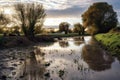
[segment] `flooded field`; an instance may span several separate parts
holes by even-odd
[[[55,43],[41,43],[29,49],[30,48],[23,50],[25,49],[20,50],[19,49],[13,50],[5,50],[1,51],[0,55],[4,56],[3,55],[2,53],[6,54],[7,56],[7,53],[12,54],[14,54],[14,56],[9,57],[10,55],[8,57],[10,58],[4,58],[3,60],[1,57],[0,65],[2,65],[2,67],[0,67],[1,72],[0,73],[1,78],[0,80],[24,80],[119,80],[120,78],[120,61],[116,58],[109,55],[108,56],[109,53],[102,49],[100,47],[96,42],[95,40],[88,36],[89,37],[84,37],[84,40],[79,37],[67,38],[63,38],[62,40],[54,42]],[[7,69],[11,73],[10,75],[5,73]],[[8,68],[12,69],[13,70],[9,70]],[[11,65],[6,65],[9,63]],[[7,61],[6,59],[7,59],[9,60]],[[21,56],[20,54],[21,52]],[[16,57],[17,55],[17,59]],[[12,60],[12,64],[11,62]]]

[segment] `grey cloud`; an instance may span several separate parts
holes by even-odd
[[[86,7],[82,8],[84,7],[73,6],[73,7],[61,10],[48,10],[46,11],[47,15],[47,17],[80,17],[80,15],[84,12],[85,8]]]
[[[89,6],[93,4],[91,3],[98,2],[107,2],[112,5],[114,9],[117,13],[118,15],[119,20],[120,18],[120,6],[119,8],[120,4],[120,0],[0,0],[0,5],[7,5],[12,4],[18,2],[22,2],[20,1],[25,2],[34,2],[32,1],[42,3],[45,7],[46,5],[46,12],[48,16],[47,17],[57,18],[58,17],[80,17],[83,12],[86,11]]]

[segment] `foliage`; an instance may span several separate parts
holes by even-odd
[[[83,35],[84,34],[84,30],[83,26],[79,23],[75,23],[74,26],[74,32],[78,32],[79,36],[81,33]]]
[[[98,27],[95,27],[97,26],[93,24],[91,27],[87,27],[85,31],[90,34],[93,35],[97,33],[98,31]]]
[[[0,26],[0,34],[4,33],[3,27],[2,29]]]
[[[103,2],[99,2],[95,3],[91,6],[90,6],[86,12],[82,15],[83,25],[85,28],[90,27],[92,27],[92,29],[94,24],[95,26],[93,27],[96,27],[98,30],[95,31],[95,33],[101,33],[107,32],[111,29],[115,27],[116,27],[118,21],[117,20],[117,15],[115,11],[113,9],[112,5],[107,4],[109,3]],[[92,32],[93,33],[94,35],[94,32]]]
[[[21,26],[24,33],[26,37],[30,38],[28,39],[33,39],[33,37],[34,37],[36,32],[35,32],[38,27],[39,25],[40,30],[42,26],[44,21],[45,15],[46,17],[45,11],[42,5],[43,4],[33,3],[19,3],[15,5],[16,13],[17,11],[17,16],[15,18],[21,22]],[[37,28],[36,27],[37,25]]]
[[[120,33],[120,27],[116,27],[112,29],[108,32],[113,33]]]
[[[64,31],[66,35],[68,33],[69,27],[70,24],[67,22],[61,22],[59,25],[59,30],[60,32]]]

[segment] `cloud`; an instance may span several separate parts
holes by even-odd
[[[86,12],[87,8],[95,2],[107,2],[112,5],[115,11],[117,12],[118,18],[120,21],[120,6],[119,8],[120,4],[120,1],[118,0],[0,0],[0,5],[9,6],[7,5],[14,4],[20,2],[34,2],[41,3],[43,4],[45,9],[46,9],[47,17],[48,18],[59,18],[61,17],[66,18],[64,17],[68,18],[72,18],[70,17],[74,18],[79,19],[77,18],[81,17],[81,15],[85,10]]]
[[[107,2],[112,5],[115,11],[117,12],[119,18],[120,16],[120,9],[119,4],[120,6],[120,1],[118,0],[113,0],[115,1],[111,0],[74,0],[76,1],[69,0],[66,5],[70,7],[66,7],[65,9],[65,6],[63,10],[63,8],[59,9],[61,8],[58,9],[52,8],[48,10],[47,9],[48,17],[77,17],[81,15],[86,9],[87,11],[87,8],[95,2]]]
[[[78,5],[82,7],[90,3],[92,0],[74,0],[76,1],[70,0],[1,0],[0,2],[1,4],[12,3],[10,4],[17,2],[37,2],[42,3],[45,7],[47,9],[58,9],[56,10],[61,9],[65,9],[69,8],[73,6],[78,6]]]
[[[48,10],[45,12],[49,15],[46,17],[52,17],[50,18],[54,17],[58,17],[56,18],[63,17],[80,17],[82,13],[85,9],[86,8],[82,8],[77,6],[74,6],[72,7],[60,10]]]
[[[53,9],[52,10],[58,9],[56,10],[60,9],[58,10],[62,9],[65,9],[70,8],[74,6],[79,6],[83,7],[88,4],[90,4],[88,3],[92,0],[73,0],[75,1],[71,0],[41,0],[38,2],[45,4],[43,5],[47,8],[45,9],[51,9],[49,10]]]

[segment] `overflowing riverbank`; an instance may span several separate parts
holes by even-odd
[[[102,45],[106,47],[104,48],[111,52],[112,55],[115,55],[120,57],[120,33],[108,33],[104,34],[99,34],[95,35],[96,40],[102,44]]]
[[[120,67],[119,61],[120,63],[119,59],[116,59],[116,57],[112,56],[98,45],[95,39],[90,36],[86,36],[85,38],[84,36],[84,40],[81,40],[81,37],[77,37],[63,38],[62,39],[55,42],[50,42],[50,44],[49,44],[46,42],[41,43],[30,47],[24,47],[12,48],[1,50],[0,51],[0,76],[0,80],[45,80],[58,80],[62,79],[67,80],[98,80],[103,79],[108,80],[112,79],[119,80],[120,78],[120,71],[119,67]]]
[[[40,35],[36,35],[34,39],[34,41],[31,41],[24,36],[23,35],[19,36],[8,36],[4,37],[3,35],[0,35],[0,48],[4,48],[19,47],[28,46],[33,45],[40,42],[52,42],[56,41],[56,38],[58,40],[62,38],[63,37],[68,37],[79,36],[81,36],[76,33],[65,34],[55,33],[53,34]]]

